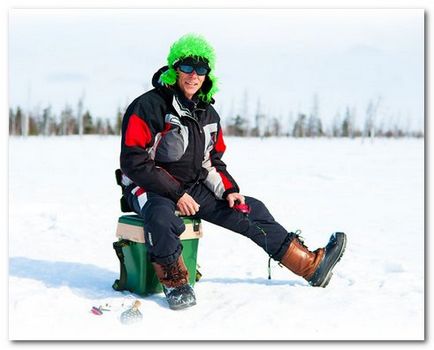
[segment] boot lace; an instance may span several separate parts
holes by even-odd
[[[309,248],[304,244],[304,239],[301,235],[302,231],[300,229],[296,229],[294,233],[293,231],[294,237],[301,245],[307,249]],[[279,261],[278,266],[280,266],[282,268],[284,267]],[[270,280],[270,277],[269,278]]]
[[[303,247],[308,248],[305,244],[304,242],[305,240],[301,235],[302,231],[299,229],[297,229],[294,233],[296,239],[301,243]]]

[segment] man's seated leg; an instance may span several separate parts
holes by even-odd
[[[182,257],[182,246],[179,237],[185,230],[185,225],[182,219],[175,215],[175,203],[170,199],[150,193],[139,214],[144,219],[145,239],[151,261],[157,276],[161,284],[170,308],[176,310],[185,308],[196,304],[196,300],[194,292],[188,281],[188,271]]]
[[[255,198],[246,196],[245,201],[250,207],[250,211],[247,215],[230,208],[226,200],[217,200],[213,195],[207,195],[206,191],[202,190],[197,192],[201,209],[198,214],[205,220],[239,233],[249,238],[265,250],[269,256],[309,282],[312,286],[325,287],[329,282],[332,275],[332,270],[342,256],[346,246],[346,234],[338,232],[331,236],[327,245],[311,252],[297,233],[289,232],[275,220],[263,203]]]

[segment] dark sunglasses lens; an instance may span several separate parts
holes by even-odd
[[[195,70],[198,75],[202,76],[207,74],[208,73],[208,69],[204,67],[196,67]]]
[[[208,73],[208,69],[205,67],[196,67],[189,65],[180,65],[179,67],[180,71],[184,73],[189,74],[193,72],[193,70],[200,76],[206,75]]]
[[[181,72],[189,74],[193,72],[194,68],[192,66],[188,65],[180,65],[179,68]]]

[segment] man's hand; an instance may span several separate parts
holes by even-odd
[[[228,202],[230,208],[233,208],[234,205],[237,200],[239,200],[241,204],[245,204],[245,200],[244,196],[239,193],[231,193],[227,195],[226,199]]]
[[[187,216],[191,216],[197,213],[199,210],[200,205],[187,193],[183,193],[185,194],[178,200],[177,204],[177,208],[181,214],[182,215]]]

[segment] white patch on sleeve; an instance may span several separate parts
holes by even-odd
[[[206,125],[203,128],[204,132],[205,140],[204,154],[206,155],[207,153],[211,151],[214,146],[214,144],[211,139],[211,135],[212,133],[216,133],[218,129],[218,127],[217,123],[214,123]]]
[[[202,165],[207,171],[208,169],[208,174],[205,180],[204,179],[204,184],[215,194],[217,198],[222,199],[223,194],[225,190],[224,187],[223,182],[221,177],[215,168],[215,167],[212,166],[210,158],[209,151],[206,156],[206,158],[203,162]]]
[[[153,146],[148,149],[148,153],[149,153],[151,159],[154,160],[155,160],[155,155],[157,147],[162,136],[162,133],[160,132],[155,135],[154,142]]]
[[[147,201],[147,194],[145,191],[144,193],[137,197],[138,203],[140,207],[141,210]]]
[[[123,184],[121,185],[128,186],[134,182],[130,179],[124,174],[122,174],[121,183]]]

